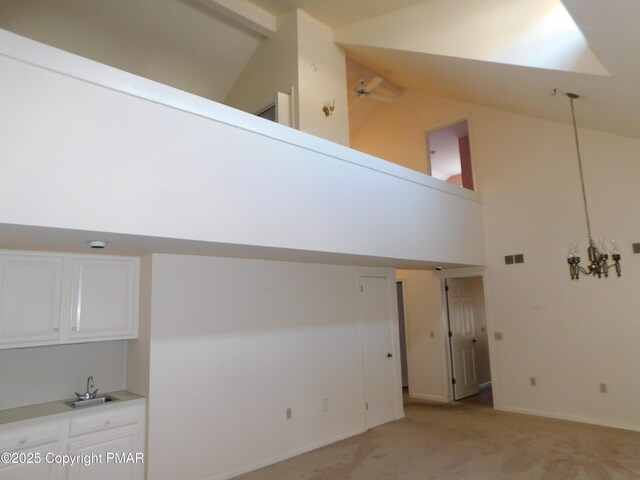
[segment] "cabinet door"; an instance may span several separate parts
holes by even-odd
[[[20,463],[4,463],[0,462],[0,480],[58,480],[62,478],[63,468],[52,460],[63,451],[61,442],[54,442],[27,449],[11,452],[17,456],[16,460],[20,460]]]
[[[133,338],[137,335],[138,281],[138,264],[136,259],[99,259],[77,258],[72,260],[72,308],[69,338],[73,340]]]
[[[51,462],[52,457],[59,454],[63,451],[62,431],[63,423],[54,421],[44,421],[20,426],[2,425],[0,431],[0,452],[6,452],[10,453],[9,462],[4,458],[0,460],[0,480],[58,480],[63,470],[58,464]]]
[[[2,254],[0,258],[0,348],[51,343],[59,339],[60,314],[62,290],[62,276],[63,258],[51,256],[7,255]]]
[[[144,464],[141,455],[143,451],[142,425],[132,425],[83,436],[76,440],[69,443],[68,454],[72,456],[81,455],[81,458],[93,459],[89,465],[77,465],[67,468],[67,480],[142,480],[144,476]]]

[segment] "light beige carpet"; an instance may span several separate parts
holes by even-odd
[[[491,407],[471,402],[465,403],[440,404],[408,400],[405,405],[406,418],[377,427],[362,434],[239,477],[243,480],[393,480],[533,479],[556,480],[581,479],[640,479],[640,433],[577,423],[495,411]]]

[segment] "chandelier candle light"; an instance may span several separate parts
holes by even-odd
[[[621,275],[621,269],[620,262],[621,256],[620,249],[616,241],[611,239],[610,249],[604,240],[600,239],[597,244],[592,237],[584,180],[582,163],[573,100],[580,98],[579,95],[572,93],[565,93],[570,100],[572,119],[582,191],[583,201],[589,241],[588,254],[590,263],[586,269],[580,266],[580,250],[578,244],[575,242],[570,245],[568,251],[567,259],[570,269],[571,279],[578,279],[581,272],[584,274],[590,274],[599,278],[608,277],[609,269],[614,267],[619,278]],[[613,266],[608,264],[609,251],[614,262]]]

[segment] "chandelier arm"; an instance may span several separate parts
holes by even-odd
[[[582,274],[588,275],[592,274],[592,272],[579,265],[578,266],[578,267]]]
[[[591,230],[590,221],[587,202],[586,191],[584,180],[583,169],[580,149],[578,136],[578,132],[576,123],[574,106],[573,102],[574,98],[573,96],[569,96],[572,116],[572,122],[574,133],[578,162],[579,167],[580,179],[582,190],[583,202],[587,226],[589,240],[592,242],[592,237]]]

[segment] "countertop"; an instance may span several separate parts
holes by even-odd
[[[108,409],[113,406],[121,405],[126,402],[138,401],[145,402],[145,397],[133,393],[125,390],[120,391],[110,392],[105,393],[119,399],[105,404],[75,408],[69,406],[64,403],[67,399],[50,402],[19,407],[4,410],[0,410],[0,426],[47,416],[55,416],[55,418],[61,418],[68,415],[76,414],[81,412],[96,413],[104,409]]]

